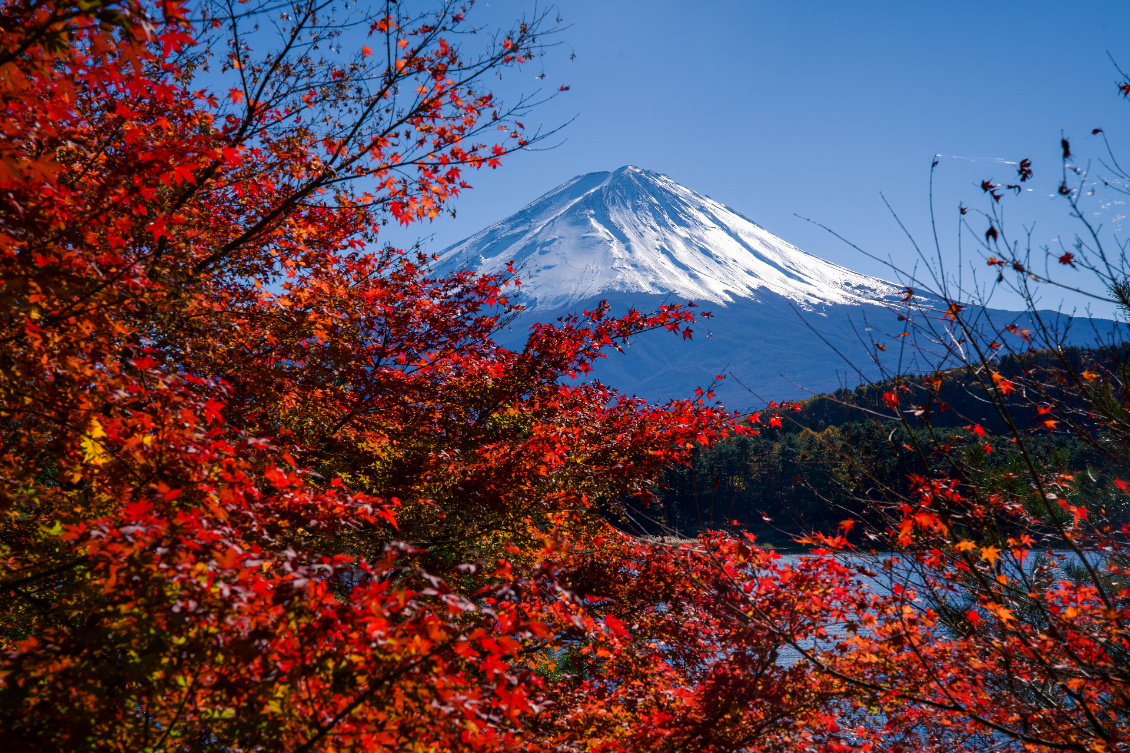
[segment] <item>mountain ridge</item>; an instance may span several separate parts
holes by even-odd
[[[521,269],[523,298],[531,308],[556,308],[604,294],[669,294],[679,298],[727,305],[739,299],[760,299],[770,292],[785,297],[806,310],[833,303],[884,304],[901,299],[901,286],[835,265],[787,243],[742,214],[659,173],[628,165],[613,171],[578,175],[534,200],[519,211],[439,253],[442,267],[467,267],[482,272],[502,272],[511,260]]]
[[[668,332],[649,332],[634,339],[624,353],[612,353],[596,365],[590,377],[653,402],[693,396],[697,388],[713,387],[720,401],[732,409],[756,409],[768,402],[828,392],[899,371],[924,372],[939,367],[901,336],[908,328],[906,317],[928,316],[940,320],[945,307],[937,297],[919,294],[906,301],[904,287],[830,263],[776,237],[745,216],[658,173],[626,165],[614,171],[582,174],[545,193],[512,215],[445,249],[438,256],[439,268],[506,274],[508,263],[514,261],[522,284],[511,300],[526,307],[496,339],[506,347],[522,348],[529,324],[547,322],[607,299],[615,315],[629,309],[652,310],[664,303],[692,300],[714,315],[695,324],[693,339],[675,342]],[[982,309],[979,326],[999,331],[1008,325],[1035,327],[1027,313]],[[1062,323],[1064,316],[1044,311],[1046,322]],[[715,384],[715,374],[727,374],[722,384]]]

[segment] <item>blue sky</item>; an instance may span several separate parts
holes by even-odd
[[[508,215],[573,175],[631,164],[659,171],[740,211],[784,239],[815,254],[857,270],[890,277],[884,268],[796,215],[817,219],[871,252],[910,265],[914,253],[880,198],[882,192],[914,234],[929,243],[928,170],[934,154],[941,154],[935,188],[941,240],[948,253],[954,246],[957,202],[982,207],[981,179],[1013,180],[1015,168],[1002,162],[1031,158],[1035,168],[1034,190],[1008,203],[1012,229],[1035,222],[1033,237],[1042,244],[1074,230],[1065,220],[1066,205],[1052,196],[1059,181],[1060,130],[1072,138],[1076,153],[1100,156],[1101,144],[1089,137],[1092,128],[1103,127],[1114,144],[1130,145],[1130,104],[1116,95],[1117,73],[1106,53],[1130,70],[1130,2],[1076,0],[1072,2],[915,2],[771,1],[563,0],[555,5],[568,28],[560,34],[561,46],[499,83],[501,94],[571,86],[526,120],[553,127],[571,119],[554,149],[513,155],[499,170],[470,175],[474,188],[456,203],[457,215],[426,226],[429,250],[436,251]],[[530,2],[495,0],[474,9],[479,21],[501,23],[531,10]],[[1109,227],[1116,227],[1119,206],[1100,208]]]

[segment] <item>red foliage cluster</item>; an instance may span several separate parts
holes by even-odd
[[[973,638],[946,633],[906,586],[876,590],[865,562],[838,561],[821,549],[791,565],[746,537],[709,535],[689,544],[640,541],[608,522],[646,502],[660,470],[749,424],[698,398],[656,407],[574,378],[625,340],[653,328],[685,333],[692,314],[678,304],[612,318],[606,306],[533,329],[521,352],[499,348],[491,338],[512,312],[507,279],[433,271],[426,257],[376,245],[382,226],[434,218],[466,185],[462,176],[536,140],[479,82],[489,73],[526,62],[540,51],[543,18],[521,23],[472,55],[467,10],[449,2],[413,16],[393,3],[373,14],[323,1],[256,7],[166,3],[3,0],[0,8],[0,476],[0,734],[9,750],[878,750],[1015,739],[1050,748],[1109,750],[1123,746],[1124,685],[1093,680],[1125,654],[1125,598],[1063,584],[1032,596],[1059,621],[1040,632],[992,597],[960,608]],[[943,511],[972,498],[962,483],[924,477],[914,500],[897,508],[899,541],[931,540],[921,560],[951,584],[974,578],[1015,589],[994,542],[938,543],[958,528]],[[792,405],[771,406],[765,423],[779,428]],[[1025,690],[998,702],[1000,683],[1023,683]],[[267,24],[281,34],[257,54]],[[1098,735],[1078,720],[1098,709]],[[203,80],[229,93],[193,90]],[[1008,550],[1023,561],[1026,542]]]
[[[358,18],[333,18],[331,4],[296,4],[280,16],[284,49],[257,57],[250,49],[266,7],[240,15],[213,5],[191,21],[184,5],[13,1],[3,3],[0,94],[4,109],[0,181],[0,471],[3,475],[3,647],[0,656],[0,724],[6,741],[21,749],[438,750],[625,748],[653,735],[675,746],[693,730],[703,741],[779,717],[819,691],[806,674],[773,665],[777,641],[747,640],[762,674],[742,687],[764,707],[716,728],[710,717],[721,624],[697,606],[704,588],[684,576],[710,560],[637,543],[606,523],[595,503],[644,496],[659,469],[740,426],[720,409],[690,400],[658,408],[570,378],[623,339],[654,328],[682,331],[693,318],[681,305],[611,319],[605,307],[533,330],[522,352],[500,349],[490,339],[510,311],[504,279],[433,274],[425,257],[373,246],[382,224],[433,218],[464,185],[462,170],[490,165],[528,140],[476,80],[491,70],[524,62],[538,50],[538,23],[523,23],[475,58],[448,41],[469,29],[453,5],[408,18],[398,11],[363,19],[370,43],[340,60],[318,58],[318,48],[347,45]],[[191,86],[207,70],[234,83],[223,100]],[[227,38],[227,62],[213,67]]]

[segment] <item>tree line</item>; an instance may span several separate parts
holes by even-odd
[[[668,468],[657,485],[655,509],[637,511],[653,532],[692,538],[709,529],[746,530],[779,548],[796,548],[795,540],[814,530],[832,535],[844,519],[866,517],[873,502],[866,497],[875,480],[909,493],[911,476],[933,470],[911,446],[935,440],[942,447],[959,448],[986,473],[1019,473],[1020,451],[1011,441],[984,441],[983,437],[999,437],[1005,426],[975,374],[964,366],[926,375],[907,375],[800,401],[778,410],[781,426],[762,426],[758,417],[759,433],[730,437],[695,450],[689,463]],[[1026,447],[1041,463],[1076,473],[1092,498],[1127,469],[1069,430],[1041,431],[1037,411],[1019,393],[1008,402],[1012,418],[1027,428]],[[1055,354],[1040,350],[1007,355],[993,362],[1000,374],[1052,383],[1067,382],[1061,358],[1075,374],[1094,369],[1125,371],[1130,358],[1125,347],[1090,348],[1074,346]],[[895,393],[905,402],[933,403],[925,412],[895,413],[889,399]],[[1056,397],[1065,404],[1083,405],[1083,397],[1065,389]],[[1123,509],[1115,495],[1108,495],[1107,509]],[[1097,423],[1087,428],[1093,435],[1100,430]],[[1121,514],[1115,518],[1119,524],[1128,522]]]

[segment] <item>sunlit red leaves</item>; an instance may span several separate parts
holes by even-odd
[[[998,372],[995,371],[991,373],[991,380],[1003,396],[1007,396],[1013,389],[1013,383]]]
[[[1047,607],[1071,633],[1062,645],[1025,630],[1026,612],[1006,597],[1003,569],[1033,544],[1025,535],[957,541],[947,514],[1007,516],[1019,506],[1005,494],[979,499],[954,479],[920,476],[892,528],[897,542],[924,544],[929,575],[949,578],[958,564],[996,590],[963,611],[970,626],[996,621],[1003,644],[947,639],[903,583],[882,595],[866,587],[867,569],[825,555],[853,546],[845,535],[813,534],[817,557],[788,562],[741,537],[711,536],[681,547],[634,541],[601,518],[602,505],[626,497],[646,501],[660,470],[684,462],[692,449],[757,425],[691,399],[657,407],[572,379],[629,337],[659,328],[690,338],[691,308],[673,305],[613,318],[605,306],[535,328],[521,352],[498,348],[490,338],[509,310],[505,281],[462,273],[436,277],[422,256],[367,250],[386,219],[407,224],[436,216],[463,187],[460,168],[492,166],[522,142],[520,121],[496,131],[508,146],[477,141],[480,126],[495,132],[492,97],[452,81],[463,59],[435,27],[382,16],[370,24],[398,52],[389,70],[368,45],[350,58],[421,97],[394,130],[347,144],[336,130],[348,108],[301,81],[293,101],[256,110],[253,87],[200,95],[178,88],[176,71],[155,65],[191,40],[176,6],[161,6],[169,17],[144,40],[107,32],[88,15],[71,18],[67,44],[35,48],[5,82],[1,181],[11,200],[0,211],[0,256],[5,284],[2,467],[7,479],[6,520],[30,523],[5,540],[5,583],[33,575],[52,608],[5,624],[0,682],[19,684],[22,701],[4,710],[3,724],[49,749],[66,748],[79,725],[122,747],[143,748],[159,730],[178,748],[206,739],[249,749],[347,749],[590,750],[845,749],[838,713],[852,708],[898,732],[929,722],[912,694],[1008,724],[1010,710],[990,698],[997,650],[1026,662],[1026,677],[1041,678],[1033,656],[1101,657],[1104,613],[1096,594],[1055,585]],[[874,692],[856,696],[835,675],[777,661],[785,645],[871,684],[897,681],[873,712]],[[533,54],[521,29],[499,45],[497,63],[518,62]],[[319,69],[335,88],[358,82],[348,65]],[[881,744],[883,727],[853,731],[853,750]],[[290,118],[318,109],[330,129],[318,134]],[[776,430],[799,404],[769,405],[765,423]],[[1066,502],[1061,508],[1077,527],[1088,525],[1087,507]],[[0,25],[6,50],[16,46],[26,25]],[[102,48],[105,58],[78,55],[84,43]],[[356,178],[372,179],[354,194],[342,185]],[[233,70],[252,71],[257,61],[244,55]],[[881,400],[894,411],[901,393],[891,390]],[[992,373],[1002,396],[1012,383]],[[1071,677],[1072,692],[1093,692]]]
[[[1027,343],[1031,343],[1031,333],[1028,329],[1019,327],[1017,324],[1010,324],[1005,327],[1005,331],[1010,333],[1019,337]]]
[[[5,159],[22,169],[3,176],[22,203],[51,218],[43,227],[3,213],[5,280],[24,280],[27,315],[9,320],[5,334],[19,359],[0,381],[6,409],[33,411],[38,423],[5,424],[3,467],[35,485],[50,437],[53,469],[65,483],[38,489],[67,511],[63,527],[52,512],[11,561],[15,573],[75,569],[81,580],[43,581],[62,614],[100,614],[94,595],[115,606],[101,617],[113,640],[75,642],[65,625],[36,626],[33,640],[6,639],[4,677],[22,680],[27,705],[16,711],[20,733],[52,746],[76,724],[93,724],[101,738],[132,746],[148,733],[139,712],[177,741],[195,735],[269,748],[317,747],[331,731],[336,746],[396,750],[405,739],[438,749],[529,749],[552,741],[520,734],[529,716],[576,707],[546,702],[547,686],[527,663],[532,650],[552,657],[579,641],[591,666],[627,656],[603,681],[645,688],[655,704],[672,688],[687,695],[686,715],[709,713],[684,689],[698,680],[660,662],[653,637],[680,624],[651,581],[635,585],[618,613],[603,607],[630,570],[616,532],[589,508],[595,495],[645,496],[660,469],[683,460],[694,445],[748,430],[724,412],[688,400],[652,407],[595,385],[561,384],[628,337],[660,327],[690,338],[691,313],[676,304],[612,319],[605,307],[534,330],[524,352],[504,351],[489,339],[509,306],[501,280],[460,273],[434,279],[422,257],[364,251],[386,217],[406,224],[433,216],[463,187],[458,166],[496,166],[507,147],[470,143],[480,118],[492,117],[492,99],[449,80],[457,52],[428,30],[419,49],[398,38],[397,76],[423,75],[420,110],[407,112],[397,133],[378,135],[326,169],[343,142],[292,125],[295,110],[262,108],[243,87],[221,98],[178,90],[174,78],[157,81],[109,66],[79,70],[119,93],[91,99],[80,118],[62,66],[34,70],[44,97],[9,92]],[[117,162],[97,162],[82,181],[70,180],[70,147],[33,165],[13,158],[18,128],[38,128],[40,139],[108,147]],[[458,568],[422,548],[395,543],[400,531],[424,538],[449,517],[452,537],[483,536],[471,550],[497,555],[489,565]],[[580,599],[556,580],[596,564],[604,570]],[[615,739],[632,740],[644,717],[626,696]],[[374,177],[366,193],[337,192],[332,203],[316,200],[340,179]],[[108,654],[139,681],[104,687]],[[499,62],[528,59],[524,32],[507,40]],[[183,26],[161,30],[163,52],[182,44]],[[692,639],[684,657],[712,656],[717,644]],[[292,103],[303,112],[323,101],[312,87]],[[661,551],[640,559],[681,574]],[[516,545],[498,541],[493,524],[517,533]],[[334,85],[345,85],[348,69],[327,68]],[[393,32],[393,19],[377,19],[373,31]],[[401,160],[415,165],[415,178],[395,171]],[[257,62],[241,56],[236,69],[249,72]],[[175,651],[160,643],[169,634],[181,641]],[[423,570],[421,561],[448,568],[437,574]],[[414,164],[409,146],[431,156]],[[141,41],[130,53],[152,59]],[[690,585],[680,599],[702,599]]]
[[[271,729],[275,747],[300,747],[317,728],[286,721],[314,716],[307,698],[320,708],[345,707],[383,667],[401,674],[400,692],[426,688],[463,709],[499,708],[509,719],[531,711],[529,689],[482,687],[474,663],[455,664],[444,650],[449,611],[481,614],[436,579],[390,588],[383,578],[397,558],[325,557],[300,541],[367,528],[393,531],[397,502],[322,482],[304,468],[325,444],[292,428],[348,411],[354,379],[374,375],[372,305],[386,318],[386,356],[410,355],[400,363],[439,376],[442,365],[423,356],[447,338],[481,338],[460,351],[461,358],[482,358],[491,348],[480,341],[494,325],[489,317],[428,341],[427,334],[468,314],[467,300],[501,301],[488,281],[453,278],[446,299],[403,265],[354,254],[355,234],[379,223],[379,210],[353,209],[344,193],[336,206],[287,204],[306,179],[318,180],[324,145],[275,129],[277,113],[264,110],[253,145],[211,128],[219,101],[177,89],[175,68],[151,68],[156,55],[169,54],[190,41],[175,4],[146,33],[119,39],[81,13],[71,16],[68,43],[55,51],[71,65],[37,65],[36,49],[4,70],[20,67],[24,88],[5,88],[4,188],[13,200],[1,214],[4,269],[7,313],[28,305],[29,321],[7,317],[4,334],[17,356],[0,380],[5,409],[25,417],[5,427],[3,465],[35,485],[46,461],[65,487],[52,482],[38,497],[52,500],[41,534],[8,551],[12,578],[41,570],[82,575],[77,590],[42,580],[62,614],[101,614],[105,642],[76,643],[63,625],[34,625],[32,641],[5,633],[5,678],[19,677],[26,690],[19,733],[53,748],[76,724],[128,746],[130,733],[147,734],[138,709],[175,740],[193,734],[247,742],[253,730]],[[484,99],[465,109],[455,98],[449,112],[430,106],[409,123],[454,116],[453,127],[435,136],[445,173],[425,165],[422,182],[394,195],[403,218],[431,215],[459,182],[455,164],[477,153],[460,145]],[[481,615],[465,642],[502,667],[517,651],[516,638],[549,634],[506,604]],[[142,679],[100,690],[108,673],[99,657],[121,652],[120,666]],[[487,720],[461,728],[485,746],[501,733]],[[150,663],[164,650],[150,641],[170,634],[182,641],[166,665]],[[336,442],[380,447],[387,437],[339,431]],[[329,588],[343,572],[357,581],[347,604]],[[28,138],[44,144],[41,161],[26,160]],[[78,111],[73,78],[82,78],[90,93]],[[3,26],[6,42],[36,25]],[[360,719],[345,719],[333,732],[341,740]],[[282,292],[263,293],[262,282],[282,277]],[[401,653],[374,653],[374,643],[403,646]],[[393,413],[376,404],[386,436]],[[230,104],[244,104],[245,89],[229,91]],[[98,47],[107,57],[82,57],[83,46]],[[376,719],[359,712],[367,737]],[[421,379],[398,384],[418,389],[430,386]],[[253,688],[269,689],[270,697],[255,699]],[[88,601],[102,593],[110,609]],[[476,388],[451,379],[453,391]],[[55,443],[48,461],[42,441]],[[241,719],[225,711],[242,705]],[[345,676],[334,667],[355,664]]]

